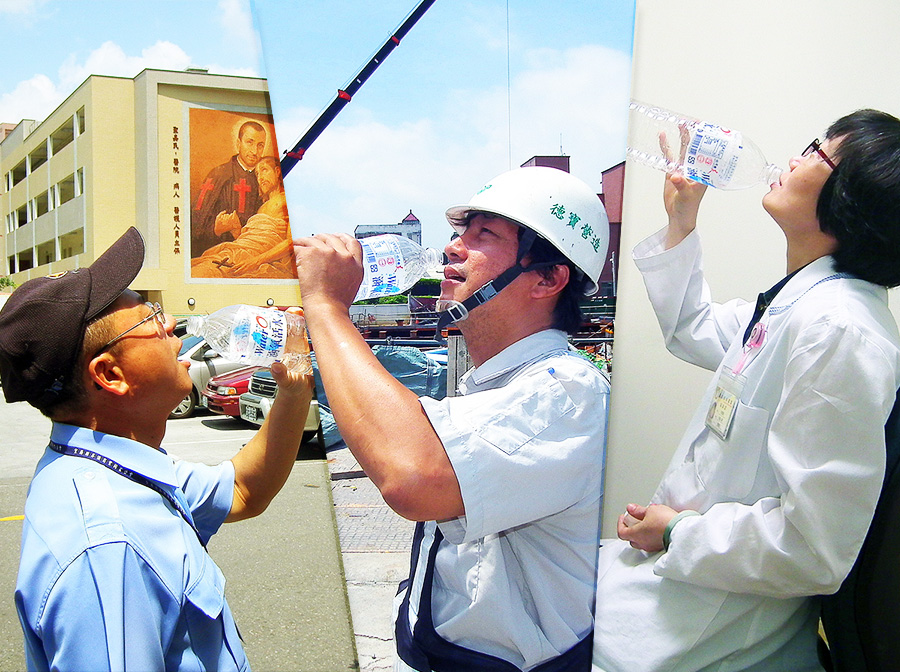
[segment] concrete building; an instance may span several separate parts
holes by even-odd
[[[386,234],[393,234],[403,236],[408,238],[419,244],[422,244],[421,231],[421,224],[417,217],[410,210],[409,214],[400,222],[395,224],[373,224],[357,225],[354,230],[354,238],[361,239],[372,236]]]
[[[607,251],[607,259],[600,277],[600,296],[617,296],[618,271],[620,256],[622,221],[622,209],[625,174],[625,161],[607,169],[602,172],[601,186],[602,192],[600,196],[605,206],[609,221],[610,231],[609,247]]]
[[[178,315],[209,312],[232,303],[283,305],[299,303],[299,291],[281,255],[282,270],[274,272],[274,261],[258,263],[253,273],[237,274],[241,261],[254,260],[252,246],[238,238],[208,265],[214,272],[199,273],[195,264],[204,251],[191,243],[192,214],[208,192],[213,167],[238,160],[238,138],[250,121],[261,140],[249,167],[262,156],[279,157],[265,79],[207,74],[204,70],[173,71],[145,70],[132,79],[91,75],[43,121],[23,120],[16,125],[0,124],[0,213],[3,219],[3,258],[0,269],[19,285],[27,279],[87,266],[132,224],[142,232],[147,248],[144,268],[132,285],[149,301],[160,301],[167,311]],[[248,170],[233,189],[242,206],[254,188],[257,200],[263,198],[254,171]],[[278,230],[267,235],[290,240],[285,209],[283,218],[265,220]],[[231,241],[243,227],[226,237]]]

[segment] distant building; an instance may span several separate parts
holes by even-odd
[[[534,166],[555,168],[570,173],[570,157],[566,155],[551,156],[543,155],[533,157],[521,165],[523,167],[534,167]]]
[[[610,226],[610,238],[607,259],[600,277],[600,296],[615,296],[617,292],[622,220],[622,210],[625,168],[625,161],[622,162],[602,172],[601,186],[602,190],[600,196],[605,206]]]
[[[131,285],[149,301],[160,301],[171,314],[209,313],[229,303],[292,305],[300,300],[292,262],[286,276],[283,261],[277,275],[274,262],[259,262],[256,276],[239,275],[241,264],[248,266],[247,257],[220,255],[208,263],[203,275],[192,263],[205,249],[192,242],[192,214],[201,200],[211,201],[216,168],[236,161],[238,133],[248,138],[248,122],[265,143],[262,156],[279,157],[264,78],[214,75],[198,69],[180,72],[147,69],[133,78],[91,75],[43,121],[22,120],[15,124],[0,124],[0,212],[5,252],[0,260],[0,274],[9,274],[14,282],[87,266],[132,225],[145,237],[146,257],[143,269]],[[237,205],[222,210],[237,210],[246,202],[248,211],[263,195],[254,170],[243,167],[230,190]],[[273,235],[284,237],[286,218],[271,218]]]
[[[354,230],[354,238],[361,239],[372,236],[386,234],[394,234],[406,237],[419,244],[422,244],[421,228],[421,224],[417,217],[410,210],[409,214],[400,222],[395,224],[368,224],[356,226]]]

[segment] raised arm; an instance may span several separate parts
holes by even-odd
[[[283,364],[277,362],[271,366],[272,375],[278,386],[278,393],[270,411],[258,432],[232,459],[235,471],[234,496],[231,510],[226,519],[227,523],[256,516],[263,512],[287,480],[297,455],[314,390],[313,375],[289,371]],[[299,313],[299,309],[288,309]]]
[[[696,228],[699,206],[707,188],[704,184],[690,180],[680,172],[666,174],[664,189],[664,203],[669,221],[665,241],[665,249],[670,249],[679,243]],[[664,132],[660,137],[660,147],[667,156],[673,156]],[[681,155],[683,159],[689,138],[682,134],[681,141]]]
[[[415,395],[385,370],[350,320],[349,309],[363,275],[360,244],[350,236],[321,234],[314,237],[294,240],[294,249],[307,323],[316,352],[319,369],[336,422],[347,445],[391,508],[404,517],[415,520],[442,520],[462,515],[464,510],[458,482],[447,454]]]

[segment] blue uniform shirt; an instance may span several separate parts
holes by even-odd
[[[224,575],[203,548],[190,524],[157,492],[131,480],[92,460],[59,454],[48,448],[38,465],[26,501],[20,562],[15,599],[24,634],[28,670],[112,671],[117,670],[250,670],[232,616],[224,598]],[[50,439],[56,443],[91,450],[157,483],[179,500],[183,495],[204,544],[215,533],[231,509],[235,469],[229,460],[215,467],[175,461],[162,451],[128,439],[55,422]]]

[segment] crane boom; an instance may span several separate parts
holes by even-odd
[[[290,150],[285,150],[280,163],[283,177],[303,158],[303,154],[351,99],[352,97],[400,42],[431,5],[434,4],[435,0],[422,0],[374,55],[362,68],[344,89],[338,89],[337,95]]]

